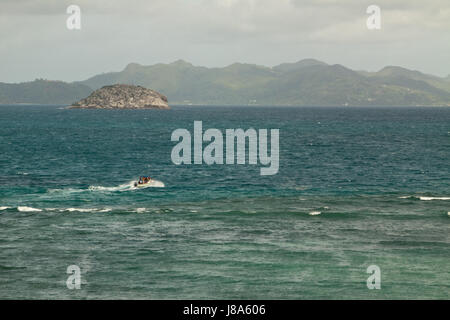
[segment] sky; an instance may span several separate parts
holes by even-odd
[[[307,58],[313,58],[332,64],[337,63],[356,70],[376,71],[388,65],[396,65],[439,76],[450,75],[450,0],[205,0],[0,0],[0,82],[22,82],[42,78],[52,80],[77,81],[86,79],[96,74],[121,70],[131,62],[147,65],[158,63],[169,63],[181,58],[198,66],[221,67],[237,62],[272,66],[287,62],[294,62]],[[366,13],[368,5],[378,5],[381,10],[381,30],[369,30],[365,24],[370,14]],[[69,5],[77,5],[81,10],[81,30],[69,30],[65,24],[70,15],[66,12]]]

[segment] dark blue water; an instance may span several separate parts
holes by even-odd
[[[0,298],[262,298],[266,299],[371,298],[450,298],[450,108],[291,108],[269,107],[175,107],[171,110],[69,110],[53,106],[0,106]],[[276,176],[260,176],[260,165],[174,165],[171,160],[173,129],[185,128],[192,132],[194,120],[202,120],[205,128],[280,129],[280,169]],[[381,268],[381,290],[368,290],[366,268],[375,264]],[[66,288],[68,265],[79,265],[82,283],[80,291]],[[149,175],[157,180],[154,187],[136,190],[131,184],[139,175]]]

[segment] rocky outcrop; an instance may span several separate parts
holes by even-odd
[[[70,108],[85,108],[108,109],[149,109],[153,108],[158,109],[169,109],[167,97],[153,90],[138,86],[119,84],[114,85],[105,86],[93,92],[88,97],[77,102],[71,105]]]

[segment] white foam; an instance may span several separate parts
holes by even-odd
[[[104,191],[109,192],[134,190],[143,188],[143,185],[139,188],[135,187],[134,185],[135,181],[134,180],[127,183],[119,185],[119,186],[108,187],[100,186],[91,186],[89,187],[89,191]],[[150,187],[162,188],[166,186],[165,185],[162,181],[156,180],[152,180],[144,186],[145,188]]]
[[[91,191],[107,191],[111,192],[118,191],[124,191],[132,189],[134,186],[134,181],[129,182],[118,186],[109,187],[99,186],[91,186],[88,188],[90,192]]]
[[[78,212],[109,212],[113,209],[109,208],[100,209],[92,208],[67,208],[65,209],[61,209],[60,211]]]
[[[450,200],[450,197],[422,197],[422,196],[418,198],[423,201],[439,200]]]
[[[87,188],[89,189],[76,189],[72,188],[54,189],[49,189],[48,192],[51,193],[58,193],[67,194],[85,192],[120,192],[140,189],[143,187],[137,188],[134,186],[135,180],[116,186],[104,186],[92,185]],[[153,180],[144,186],[145,188],[150,187],[162,188],[166,185],[161,181],[157,180]]]
[[[40,212],[43,210],[35,208],[31,207],[23,206],[18,206],[17,209],[18,211],[23,212]]]
[[[0,211],[5,210],[11,208],[11,207],[4,206],[0,206]]]
[[[65,188],[63,189],[48,189],[48,192],[51,193],[78,193],[86,191],[86,189],[79,189],[69,188]]]
[[[450,200],[450,197],[438,197],[420,196],[402,196],[398,198],[402,199],[415,198],[424,201],[441,200]]]
[[[153,180],[149,183],[151,187],[164,188],[165,186],[165,184],[161,181],[157,180]]]
[[[309,215],[313,216],[318,215],[322,214],[321,213],[320,211],[311,211],[313,212],[309,212]]]
[[[146,212],[146,208],[138,208],[134,211],[138,213],[142,213]]]
[[[165,186],[165,184],[161,181],[152,179],[150,182],[144,185],[142,185],[138,187],[134,187],[134,181],[132,187],[132,189],[141,189],[150,187],[157,188],[164,188]]]
[[[91,212],[96,211],[96,209],[82,208],[65,208],[67,209],[62,209],[62,211],[77,212]]]

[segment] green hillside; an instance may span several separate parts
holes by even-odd
[[[292,63],[284,63],[272,68],[258,65],[237,63],[221,68],[209,68],[196,66],[181,60],[168,64],[157,64],[148,66],[132,63],[126,66],[124,70],[96,75],[84,81],[71,83],[41,80],[17,84],[8,84],[0,83],[0,103],[31,103],[68,104],[86,97],[93,91],[106,85],[119,84],[140,85],[157,91],[167,96],[170,104],[235,105],[281,105],[319,106],[415,106],[450,105],[450,77],[442,78],[394,66],[388,66],[377,72],[354,71],[341,65],[330,65],[314,59],[307,59]]]
[[[255,104],[260,105],[300,105],[319,106],[342,105],[378,105],[382,106],[423,105],[450,105],[450,82],[445,79],[398,67],[387,67],[376,73],[354,71],[339,65],[331,65],[312,59],[308,59],[293,63],[285,63],[271,68],[257,65],[236,63],[223,68],[212,68],[198,67],[181,60],[168,64],[158,64],[150,66],[144,66],[137,64],[129,64],[122,72],[113,72],[95,76],[81,83],[96,89],[108,84],[121,83],[141,85],[158,91],[167,96],[172,104],[181,104],[190,103],[195,104],[224,105],[228,104],[239,105]]]
[[[34,81],[14,84],[0,83],[0,104],[7,104],[29,103],[48,104],[64,104],[74,102],[89,95],[92,91],[91,87],[81,84],[71,84],[60,81],[51,81],[39,79]]]

